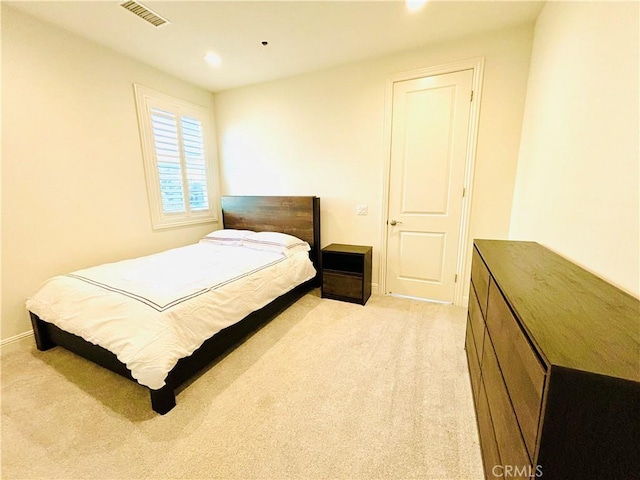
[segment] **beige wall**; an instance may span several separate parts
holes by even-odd
[[[2,74],[2,340],[26,332],[30,327],[23,302],[46,278],[78,268],[150,253],[193,242],[216,226],[212,225],[153,232],[150,225],[132,84],[139,83],[193,102],[213,107],[214,95],[3,5],[2,10],[3,69]],[[391,74],[482,56],[486,58],[471,223],[471,236],[502,238],[508,235],[514,179],[533,30],[533,26],[524,26],[287,79],[216,94],[219,149],[222,156],[223,194],[314,194],[322,197],[323,245],[333,242],[369,244],[375,248],[374,280],[377,284],[383,219],[384,113],[386,78]],[[355,216],[356,204],[368,204],[369,216]]]
[[[1,336],[6,339],[29,330],[30,325],[24,301],[47,277],[87,266],[155,252],[175,246],[191,243],[215,228],[213,224],[155,232],[151,229],[132,83],[139,83],[201,105],[213,107],[213,95],[3,5],[2,10],[2,303]]]
[[[639,106],[639,62],[640,58],[639,17],[640,4],[636,2],[551,2],[546,4],[536,24],[534,43],[510,234],[511,238],[535,240],[560,253],[636,296],[640,296]]]
[[[384,219],[383,206],[385,151],[384,126],[385,87],[388,75],[482,56],[486,59],[470,230],[472,237],[506,238],[508,233],[533,31],[532,25],[483,35],[278,81],[216,93],[216,114],[222,174],[221,191],[226,194],[313,194],[321,197],[322,213],[322,245],[334,242],[372,245],[374,249],[373,281],[377,284],[380,261],[380,245]],[[368,204],[369,216],[355,216],[357,204]]]

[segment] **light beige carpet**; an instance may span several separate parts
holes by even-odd
[[[60,348],[38,353],[32,342],[2,353],[2,478],[126,479],[197,478],[249,479],[483,479],[478,440],[464,350],[466,309],[384,296],[373,296],[365,307],[321,298],[316,290],[307,295],[178,393],[176,409],[161,417],[150,410],[148,391]]]

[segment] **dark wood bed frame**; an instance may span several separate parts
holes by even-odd
[[[308,291],[320,285],[320,198],[311,196],[223,196],[221,200],[224,228],[247,229],[258,231],[275,231],[291,234],[308,242],[311,247],[310,257],[318,273],[315,278],[308,281],[276,299],[261,309],[250,314],[240,321],[222,330],[205,341],[202,346],[189,356],[179,360],[167,377],[165,386],[157,390],[150,389],[152,410],[160,414],[166,414],[176,405],[175,394],[178,387],[216,359],[229,351],[297,300]],[[130,370],[111,352],[63,330],[30,312],[37,348],[44,351],[59,345],[110,370],[134,381]]]

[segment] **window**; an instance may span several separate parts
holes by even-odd
[[[206,108],[191,104],[139,85],[134,85],[151,216],[154,229],[197,223],[211,222],[217,220],[215,204],[212,200],[214,184],[211,157],[212,150],[207,140],[210,130],[209,112]]]

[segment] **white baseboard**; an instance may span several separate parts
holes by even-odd
[[[0,351],[5,351],[13,347],[15,347],[22,343],[25,339],[29,339],[33,340],[33,329],[0,341]]]

